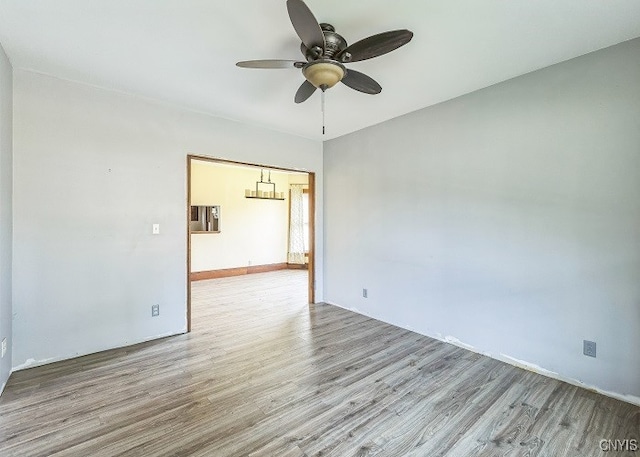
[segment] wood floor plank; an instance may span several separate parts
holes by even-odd
[[[285,270],[267,273],[200,281],[192,285],[193,332],[13,373],[0,401],[0,456],[81,456],[104,457],[124,456],[305,457],[434,457],[438,456],[469,457],[520,456],[578,457],[601,456],[600,439],[640,439],[640,408],[494,360],[327,304],[306,305],[307,271]],[[626,457],[640,453],[621,451],[609,454]]]

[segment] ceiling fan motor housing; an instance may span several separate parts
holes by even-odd
[[[325,47],[323,51],[319,46],[309,49],[301,42],[301,51],[305,56],[308,62],[311,62],[320,59],[335,59],[335,57],[347,47],[347,42],[342,36],[335,32],[335,28],[331,24],[321,23],[320,26],[324,35]]]

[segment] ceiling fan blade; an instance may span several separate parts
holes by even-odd
[[[380,33],[361,40],[349,46],[341,52],[338,58],[344,62],[355,62],[373,58],[390,52],[408,43],[413,38],[413,33],[408,30],[404,29],[402,30],[397,30]],[[347,52],[351,56],[348,58]]]
[[[307,100],[315,91],[316,87],[312,85],[309,81],[305,80],[302,84],[297,91],[295,95],[295,103],[301,103]]]
[[[292,60],[286,60],[266,59],[263,60],[258,60],[242,61],[235,63],[239,67],[247,68],[270,69],[299,68],[301,68],[306,62],[299,62]]]
[[[344,77],[341,81],[346,85],[351,88],[358,91],[369,94],[377,94],[381,92],[382,88],[375,80],[368,76],[363,73],[353,70],[349,69]]]
[[[287,6],[289,17],[296,32],[305,46],[309,49],[317,46],[325,50],[325,41],[323,32],[317,20],[306,4],[301,0],[287,0]]]

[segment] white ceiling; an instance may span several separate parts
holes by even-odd
[[[320,91],[303,104],[295,105],[292,99],[303,78],[299,70],[261,70],[237,68],[235,61],[267,58],[300,59],[299,41],[289,20],[285,0],[57,0],[0,0],[0,41],[15,68],[22,68],[163,101],[182,107],[314,139],[330,139],[579,55],[640,36],[640,0],[384,0],[305,0],[320,22],[330,22],[350,44],[372,34],[406,27],[416,34],[409,44],[389,54],[371,60],[347,65],[373,77],[384,87],[381,94],[373,96],[356,92],[340,84],[326,92],[326,136],[321,135]]]

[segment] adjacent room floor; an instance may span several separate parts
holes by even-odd
[[[640,451],[603,453],[601,440],[640,439],[640,408],[504,364],[477,354],[329,305],[306,305],[306,271],[281,271],[193,283],[193,332],[187,334],[14,373],[0,401],[0,454],[4,456],[276,456],[280,457],[325,456],[554,456],[640,455]]]

